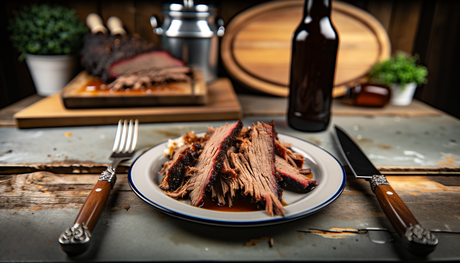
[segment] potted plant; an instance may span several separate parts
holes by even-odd
[[[373,66],[369,73],[369,77],[372,82],[388,85],[391,88],[392,94],[390,103],[394,105],[408,105],[411,103],[416,87],[421,84],[426,82],[426,77],[428,73],[427,69],[424,66],[417,64],[418,56],[411,56],[402,52],[400,52],[390,58],[390,59],[377,63]]]
[[[46,96],[53,94],[63,88],[74,75],[77,63],[77,54],[82,44],[82,37],[88,30],[86,26],[77,18],[74,11],[64,7],[55,5],[42,4],[40,5],[29,5],[14,13],[14,17],[9,21],[8,28],[10,32],[10,39],[14,47],[21,53],[20,60],[25,59],[31,73],[38,94]]]

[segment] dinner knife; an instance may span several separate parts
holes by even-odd
[[[398,234],[402,239],[405,246],[412,252],[416,254],[425,255],[434,251],[438,243],[438,239],[428,230],[422,227],[395,191],[390,185],[386,179],[385,175],[383,175],[378,171],[356,143],[351,139],[343,129],[336,125],[334,127],[334,137],[344,158],[357,179],[364,179],[370,181],[371,188],[375,195],[383,211]]]

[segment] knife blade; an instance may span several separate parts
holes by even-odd
[[[361,149],[350,137],[343,129],[336,125],[334,127],[334,137],[344,158],[357,179],[364,179],[370,181],[371,188],[375,195],[383,211],[398,234],[402,239],[405,246],[412,252],[416,254],[426,255],[434,251],[438,243],[438,239],[428,230],[422,227],[407,207],[387,181],[385,176],[380,173],[374,166]]]

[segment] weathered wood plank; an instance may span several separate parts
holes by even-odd
[[[47,172],[35,172],[35,173],[11,175],[0,175],[0,209],[27,209],[31,210],[52,209],[79,209],[85,200],[87,196],[99,178],[99,174],[58,174]],[[457,201],[460,196],[460,176],[447,176],[387,176],[388,180],[399,195],[408,197],[415,196],[420,197],[420,204],[423,204],[424,200],[428,200],[431,196],[435,195],[440,206],[445,206]],[[116,202],[127,203],[133,200],[135,195],[123,195],[124,191],[132,193],[125,174],[121,174],[117,176],[117,181],[111,194],[112,198],[121,198]],[[346,189],[344,195],[355,194],[360,196],[372,194],[367,182],[363,180],[358,180],[352,179],[347,181]]]
[[[96,174],[56,174],[48,172],[34,172],[36,173],[12,175],[0,175],[0,209],[28,209],[32,210],[51,209],[79,209],[85,200],[87,196],[97,181],[100,175]],[[131,191],[127,181],[127,176],[123,174],[117,175],[117,181],[112,195],[116,195],[120,192],[125,191]]]

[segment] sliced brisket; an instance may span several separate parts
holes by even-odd
[[[238,120],[238,122],[213,129],[213,131],[209,138],[204,145],[201,153],[195,165],[196,172],[192,173],[190,179],[182,186],[173,193],[167,195],[173,197],[185,196],[188,192],[192,205],[199,206],[203,204],[206,192],[210,190],[217,175],[222,169],[227,150],[232,146],[235,139],[242,127],[242,122]]]
[[[149,68],[131,71],[127,72],[119,77],[114,81],[107,86],[114,91],[121,90],[125,88],[130,88],[133,90],[139,90],[144,87],[152,85],[163,84],[167,82],[181,82],[190,81],[190,76],[186,75],[191,73],[191,69],[187,67],[183,67],[173,66],[174,67],[160,68]]]
[[[237,178],[238,175],[235,169],[232,167],[231,166],[228,160],[227,155],[224,159],[223,165],[220,174],[220,176],[231,179],[233,179]]]
[[[311,173],[309,169],[298,169],[294,167],[284,159],[278,156],[275,156],[275,165],[277,173],[281,176],[282,180],[279,183],[282,188],[291,191],[303,193],[308,192],[314,189],[317,185],[316,181],[309,178],[303,174]]]
[[[239,190],[240,186],[236,178],[227,177],[221,173],[216,177],[211,189],[212,189],[212,198],[217,201],[219,205],[227,205],[227,202],[229,207],[232,207],[233,203],[233,200],[236,195],[237,191]]]
[[[175,198],[189,196],[192,205],[201,206],[207,193],[211,191],[211,197],[220,205],[233,205],[234,198],[239,195],[252,197],[252,201],[265,206],[266,213],[271,216],[278,215],[284,216],[284,208],[282,202],[282,188],[297,192],[308,192],[316,188],[317,182],[305,176],[310,173],[310,169],[302,169],[304,158],[302,154],[293,152],[282,143],[275,139],[276,133],[271,125],[263,123],[254,124],[250,127],[243,127],[240,121],[236,123],[209,130],[201,139],[202,152],[193,166],[188,166],[186,170],[182,176],[177,176],[178,180],[174,180],[175,186],[178,185],[177,189],[166,192],[167,195]],[[168,167],[173,165],[168,163]]]
[[[270,216],[276,215],[283,215],[284,208],[281,201],[282,191],[277,182],[275,172],[274,135],[271,126],[259,122],[257,126],[254,125],[249,135],[249,140],[243,140],[240,145],[239,153],[231,153],[231,162],[239,173],[237,178],[244,195],[249,195],[253,197],[255,201],[265,203],[265,209]]]
[[[270,127],[271,125],[273,130],[275,140],[279,141],[278,133],[277,132],[275,128],[275,123],[273,119],[270,123]]]
[[[191,165],[196,161],[198,157],[201,153],[202,148],[200,144],[194,143],[189,145],[185,145],[179,149],[174,153],[173,159],[165,164],[162,171],[159,173],[163,174],[162,182],[159,186],[162,190],[169,191],[175,191],[182,183],[185,174],[187,170],[186,168]]]
[[[304,157],[302,154],[298,153],[294,153],[277,140],[275,140],[275,154],[281,157],[287,161],[292,165],[297,168],[301,168],[303,166],[304,162]]]

